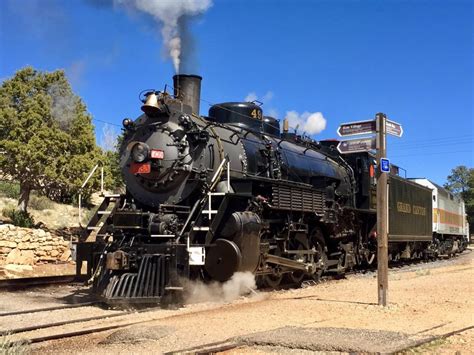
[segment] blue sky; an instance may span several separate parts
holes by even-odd
[[[314,139],[337,138],[336,129],[340,123],[373,118],[376,112],[385,112],[389,118],[402,124],[405,132],[402,138],[389,138],[388,155],[392,162],[406,169],[408,177],[427,177],[442,184],[452,168],[458,165],[474,166],[473,65],[473,23],[474,13],[472,1],[384,1],[378,0],[276,1],[214,0],[212,8],[192,22],[192,30],[196,42],[193,65],[196,73],[203,76],[201,113],[206,115],[209,102],[242,100],[252,93],[265,102],[263,108],[283,119],[288,111],[307,112],[321,112],[327,122],[326,128]],[[107,5],[107,0],[31,0],[2,0],[0,4],[0,79],[8,78],[18,69],[27,65],[43,70],[65,69],[75,92],[82,97],[94,119],[99,143],[102,139],[103,121],[119,125],[124,117],[135,117],[140,114],[139,91],[150,88],[162,89],[165,84],[172,84],[173,67],[170,60],[163,57],[163,45],[156,23],[146,15]]]

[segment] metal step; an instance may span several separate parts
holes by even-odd
[[[121,194],[107,194],[103,196],[106,198],[117,198],[121,196]]]
[[[99,230],[102,228],[98,226],[89,226],[88,225],[87,230]]]
[[[227,192],[210,192],[209,195],[212,196],[223,196],[227,194]]]
[[[218,210],[209,210],[211,211],[207,210],[203,210],[202,212],[205,214],[209,214],[209,213],[213,214],[217,214],[218,212]]]
[[[107,215],[111,214],[111,211],[97,211],[97,214],[102,215]]]
[[[193,227],[193,230],[196,231],[209,231],[210,229],[210,227],[206,227],[207,226],[203,227]]]

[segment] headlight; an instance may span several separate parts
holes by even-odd
[[[140,163],[144,162],[148,157],[149,153],[149,149],[147,145],[142,143],[136,143],[132,149],[131,153],[132,157],[135,162]]]

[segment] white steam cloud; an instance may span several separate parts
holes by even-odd
[[[321,112],[313,112],[315,113],[305,112],[300,115],[298,112],[294,111],[286,111],[286,117],[289,121],[289,125],[294,128],[298,128],[298,130],[302,131],[308,134],[317,134],[323,131],[326,127],[326,120],[323,116]]]
[[[188,30],[184,27],[187,23],[186,18],[202,14],[212,6],[212,0],[114,0],[114,4],[119,5],[131,6],[136,9],[151,15],[159,24],[161,28],[161,34],[166,47],[166,53],[172,60],[176,72],[179,73],[182,59],[183,48],[189,40],[183,41],[183,37]]]
[[[256,92],[249,92],[245,98],[244,99],[245,102],[248,102],[259,101],[266,105],[267,105],[264,109],[266,115],[276,118],[278,118],[278,111],[274,108],[270,106],[274,95],[273,91],[267,91],[262,97],[258,96]],[[267,108],[269,105],[268,109]]]
[[[254,275],[250,272],[237,272],[227,281],[223,283],[213,282],[208,284],[198,281],[195,282],[187,280],[186,283],[186,293],[185,302],[188,303],[215,302],[230,302],[244,295],[257,292],[253,291],[257,288]]]
[[[102,128],[102,135],[100,143],[100,145],[104,151],[114,151],[116,150],[117,140],[119,133],[115,128],[115,127],[111,125],[106,123]]]
[[[54,120],[58,122],[59,125],[62,130],[68,130],[76,116],[76,106],[79,102],[78,97],[73,94],[63,86],[55,83],[50,86],[47,90],[48,95],[51,97],[51,114]]]
[[[248,93],[244,100],[246,102],[252,102],[258,99],[258,97],[256,93],[255,92],[251,92],[249,93]]]
[[[249,92],[245,98],[244,101],[248,102],[252,102],[253,101],[258,100],[265,104],[272,100],[273,96],[274,98],[274,94],[272,91],[268,91],[261,97],[260,97],[255,93],[257,92]]]

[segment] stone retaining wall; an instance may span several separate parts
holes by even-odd
[[[71,253],[69,247],[69,242],[62,237],[54,235],[41,229],[36,229],[22,228],[7,224],[8,225],[0,225],[0,265],[12,264],[27,265],[33,265],[41,263],[67,262],[71,260]]]

